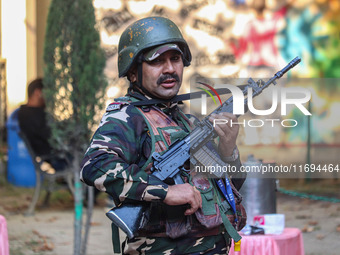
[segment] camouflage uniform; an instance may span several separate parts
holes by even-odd
[[[129,90],[128,98],[111,104],[104,115],[88,149],[82,163],[81,179],[87,184],[107,193],[112,196],[116,204],[126,204],[132,201],[148,202],[150,215],[144,226],[139,228],[138,237],[125,240],[122,245],[124,254],[227,254],[231,235],[235,240],[240,238],[231,223],[236,221],[228,218],[231,214],[231,209],[222,204],[221,194],[215,191],[213,181],[207,191],[201,192],[203,208],[196,211],[195,215],[184,216],[185,205],[179,206],[170,206],[161,202],[165,199],[168,189],[168,185],[149,174],[152,163],[151,153],[156,152],[163,152],[174,140],[190,132],[192,122],[179,110],[177,104],[173,104],[169,107],[159,105],[137,107],[126,102],[130,100],[144,100],[143,95]],[[136,67],[136,74],[138,78],[133,86],[152,98],[151,91],[147,91],[141,83],[143,79],[142,62],[153,60],[168,50],[176,50],[181,54],[184,66],[189,66],[192,58],[188,44],[184,39],[178,27],[169,19],[162,17],[148,17],[135,22],[125,29],[121,36],[118,47],[118,69],[119,77],[127,76],[130,69]],[[213,220],[218,219],[214,224],[204,224],[205,216]],[[185,181],[191,180],[194,184],[195,173],[185,177]],[[112,228],[113,234],[117,236],[116,228]],[[155,116],[151,112],[148,117],[147,112],[155,111]],[[169,126],[163,125],[168,121]],[[204,211],[201,218],[200,211]],[[222,218],[223,224],[218,220]],[[162,122],[161,127],[157,125]]]
[[[115,204],[119,204],[124,201],[133,200],[153,202],[162,202],[167,194],[168,185],[154,178],[149,178],[148,168],[141,169],[146,165],[152,151],[152,147],[150,134],[147,123],[137,107],[122,102],[118,102],[109,106],[101,121],[98,129],[94,135],[91,144],[86,153],[82,165],[81,178],[86,184],[95,186],[98,189],[106,192],[113,197]],[[225,240],[225,237],[221,234],[202,237],[194,237],[189,234],[183,238],[172,239],[167,237],[137,237],[130,240],[126,239],[122,245],[124,254],[227,254],[230,243],[230,239]],[[178,118],[178,111],[180,111],[176,103],[169,107],[159,107],[163,112],[174,120],[183,131],[188,132],[188,123],[183,123],[183,118]]]
[[[173,255],[179,255],[186,254],[197,255],[202,254],[209,255],[228,254],[231,243],[231,239],[226,242],[226,241],[222,234],[221,235],[217,235],[198,238],[188,236],[184,238],[173,239],[169,238],[157,238],[138,237],[131,240],[128,240],[126,244],[123,244],[124,250],[124,254],[149,254],[158,255],[162,254]]]

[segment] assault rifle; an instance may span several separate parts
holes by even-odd
[[[185,170],[184,165],[190,161],[191,166],[225,166],[226,164],[211,149],[207,147],[207,143],[211,140],[217,137],[217,135],[212,124],[209,120],[210,114],[217,114],[223,112],[233,112],[233,97],[231,97],[201,121],[198,124],[186,137],[173,143],[164,154],[161,155],[155,151],[152,155],[153,160],[152,175],[157,178],[163,181],[169,178],[173,179],[175,184],[180,184],[184,183],[181,177],[181,172]],[[142,221],[143,214],[147,208],[147,204],[142,202],[136,202],[134,203],[124,203],[110,210],[106,214],[116,226],[122,229],[130,239],[136,235]],[[288,65],[278,72],[270,79],[266,83],[261,80],[256,82],[250,77],[248,81],[248,85],[242,91],[245,96],[249,87],[253,89],[253,97],[257,96],[266,88],[272,84],[276,85],[276,80],[282,77],[285,73],[298,64],[302,60],[296,56]],[[226,173],[215,171],[214,175],[219,178]],[[247,105],[247,99],[246,97],[243,104]]]

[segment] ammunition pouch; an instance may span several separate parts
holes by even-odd
[[[245,209],[241,203],[242,201],[242,197],[235,187],[233,185],[231,181],[230,183],[235,198],[236,208],[236,213],[235,215],[231,207],[224,197],[219,189],[216,185],[214,181],[203,174],[192,172],[190,183],[192,184],[200,191],[202,199],[202,208],[195,212],[196,217],[199,222],[208,229],[214,228],[221,225],[223,223],[228,233],[234,240],[240,238],[236,231],[239,231],[245,226],[247,217]],[[230,229],[232,225],[234,229]]]

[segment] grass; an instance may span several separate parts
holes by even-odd
[[[34,188],[27,188],[15,186],[7,182],[5,175],[1,173],[0,178],[0,212],[19,213],[24,213],[28,207],[31,201],[34,192]],[[46,209],[51,209],[55,210],[64,209],[73,209],[73,197],[71,193],[66,189],[59,189],[52,193],[49,201],[49,205]],[[43,190],[41,193],[39,198],[37,210],[41,210],[40,206],[42,205],[46,194],[46,191]]]
[[[340,198],[340,180],[338,179],[311,179],[307,180],[301,179],[281,179],[280,182],[280,187],[290,190],[300,192],[302,192],[315,195],[332,197],[336,198]]]
[[[34,191],[34,188],[27,188],[15,186],[7,182],[5,175],[6,174],[0,173],[0,214],[11,213],[11,214],[24,213],[27,209],[32,199]],[[42,190],[39,199],[36,210],[72,210],[74,207],[74,201],[73,196],[70,191],[66,188],[61,188],[63,189],[58,189],[52,192],[50,197],[48,206],[42,207],[45,197],[46,191]],[[97,198],[97,206],[105,206],[107,196],[102,191]]]

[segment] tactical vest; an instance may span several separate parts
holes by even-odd
[[[166,115],[166,114],[156,107],[153,106],[144,111],[142,108],[137,108],[143,116],[147,124],[149,130],[148,134],[151,136],[152,151],[150,155],[154,152],[162,153],[167,150],[170,145],[177,140],[185,137],[189,133],[178,126],[176,122],[172,120],[170,116]],[[180,110],[179,112],[179,117],[185,128],[189,131],[193,128],[193,124],[189,120]],[[142,168],[143,170],[149,166],[152,161],[151,156]]]
[[[195,215],[185,216],[183,212],[187,209],[187,205],[177,206],[170,206],[163,203],[155,202],[150,202],[150,207],[146,214],[144,215],[139,233],[139,236],[156,237],[168,237],[175,238],[186,235],[199,237],[215,235],[226,231],[226,235],[238,241],[240,238],[235,229],[229,221],[233,221],[233,214],[230,207],[226,208],[222,202],[224,200],[214,182],[210,180],[204,180],[206,187],[202,188],[202,180],[198,179],[190,175],[183,181],[189,182],[197,188],[201,193],[203,207],[197,211]],[[148,127],[148,132],[151,138],[152,147],[149,159],[141,168],[141,170],[148,172],[152,165],[152,153],[155,152],[161,153],[167,150],[170,145],[177,140],[185,137],[189,133],[184,130],[169,116],[156,107],[153,106],[145,108],[141,107],[136,107],[144,118]],[[193,129],[194,125],[180,109],[177,116],[189,132]],[[134,101],[136,99],[130,98]]]
[[[220,232],[221,221],[214,228],[208,229],[197,220],[195,216],[185,216],[183,212],[187,209],[187,205],[177,206],[170,206],[163,203],[151,202],[150,206],[149,215],[146,215],[146,219],[140,231],[139,235],[146,236],[168,236],[172,238],[176,238],[187,234],[191,236],[198,235],[200,236],[215,235]],[[162,153],[167,150],[170,145],[177,140],[185,137],[189,133],[183,129],[169,116],[156,107],[152,106],[146,110],[137,108],[143,116],[147,124],[153,147],[150,156],[154,152]],[[178,111],[178,117],[188,131],[191,131],[194,126],[182,111]],[[151,156],[141,169],[148,171],[152,164],[152,159]],[[189,182],[190,178],[188,174],[184,181]],[[215,210],[215,205],[212,203],[213,208],[207,208],[207,210]]]

